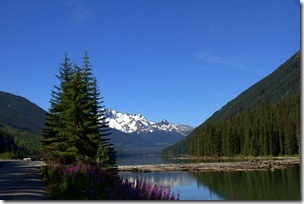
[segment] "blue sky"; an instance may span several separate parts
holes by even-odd
[[[46,110],[49,108],[49,101],[53,85],[59,85],[56,76],[65,51],[73,62],[81,66],[84,50],[88,51],[94,74],[97,78],[101,93],[104,98],[105,106],[121,112],[141,113],[153,122],[165,119],[171,122],[190,125],[194,127],[199,125],[224,105],[249,87],[269,74],[300,49],[300,2],[295,0],[142,0],[25,0],[0,0],[0,66],[1,71],[0,90],[23,96]]]

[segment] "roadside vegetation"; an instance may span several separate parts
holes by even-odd
[[[0,159],[21,159],[25,157],[30,157],[37,160],[40,158],[41,149],[41,145],[40,140],[41,140],[41,136],[35,133],[33,133],[6,126],[0,124]]]
[[[43,167],[41,168],[43,179],[47,185],[47,192],[51,199],[68,200],[145,200],[175,200],[180,197],[170,193],[170,188],[166,187],[147,184],[145,181],[140,180],[130,181],[121,179],[117,174],[114,174],[101,168],[87,165],[65,166],[58,166],[53,166]]]
[[[3,153],[0,153],[0,159],[15,159],[16,157],[17,156],[13,153],[11,152],[7,152]]]

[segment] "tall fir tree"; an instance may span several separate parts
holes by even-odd
[[[83,65],[80,69],[76,64],[73,69],[66,54],[63,63],[59,70],[60,75],[58,77],[60,81],[60,86],[54,88],[58,91],[52,91],[52,97],[50,101],[51,105],[45,126],[43,144],[45,159],[50,162],[51,161],[65,165],[82,163],[86,164],[99,165],[106,168],[115,169],[116,161],[116,153],[113,146],[108,140],[108,127],[105,121],[103,106],[100,106],[101,103],[97,86],[97,81],[92,73],[87,52],[85,52],[83,59]]]
[[[105,108],[102,104],[103,102],[101,97],[100,99],[100,93],[98,89],[97,83],[97,79],[92,75],[90,62],[89,61],[89,57],[86,51],[83,58],[83,79],[87,86],[86,85],[87,90],[86,90],[88,101],[90,101],[90,111],[88,116],[90,123],[88,123],[89,138],[93,141],[90,146],[92,154],[93,149],[97,160],[98,165],[105,167],[109,167],[113,168],[116,164],[116,153],[114,149],[113,144],[109,142],[110,130],[106,121],[105,114]]]
[[[69,95],[67,97],[68,91],[71,87],[73,79],[74,71],[71,64],[69,59],[67,53],[65,53],[63,62],[59,68],[59,75],[56,75],[60,82],[60,86],[54,86],[55,90],[56,91],[52,91],[50,102],[50,108],[47,114],[44,132],[44,138],[42,142],[43,146],[43,151],[44,159],[49,162],[60,163],[68,163],[68,155],[69,153],[65,150],[70,146],[67,146],[67,141],[69,136],[64,133],[63,129],[66,125],[62,119],[64,112],[68,107],[70,100]]]

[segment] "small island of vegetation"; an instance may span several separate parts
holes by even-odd
[[[47,115],[42,144],[44,161],[46,162],[46,166],[41,167],[43,179],[47,186],[46,190],[51,199],[75,199],[80,200],[84,199],[103,200],[136,200],[141,199],[172,200],[179,199],[174,194],[170,194],[170,189],[162,186],[149,185],[145,181],[137,180],[133,182],[121,179],[117,173],[116,158],[116,153],[113,146],[109,141],[109,129],[104,114],[104,107],[100,98],[96,80],[93,76],[87,53],[85,52],[83,59],[83,65],[81,68],[76,65],[72,66],[66,54],[59,70],[59,75],[57,76],[60,81],[60,85],[55,87],[56,90],[52,92],[51,106]]]

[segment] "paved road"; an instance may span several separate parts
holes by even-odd
[[[11,160],[9,161],[0,161],[0,200],[47,200],[47,197],[44,195],[45,191],[45,187],[41,179],[41,176],[39,172],[39,167],[44,163],[39,161],[33,161]]]

